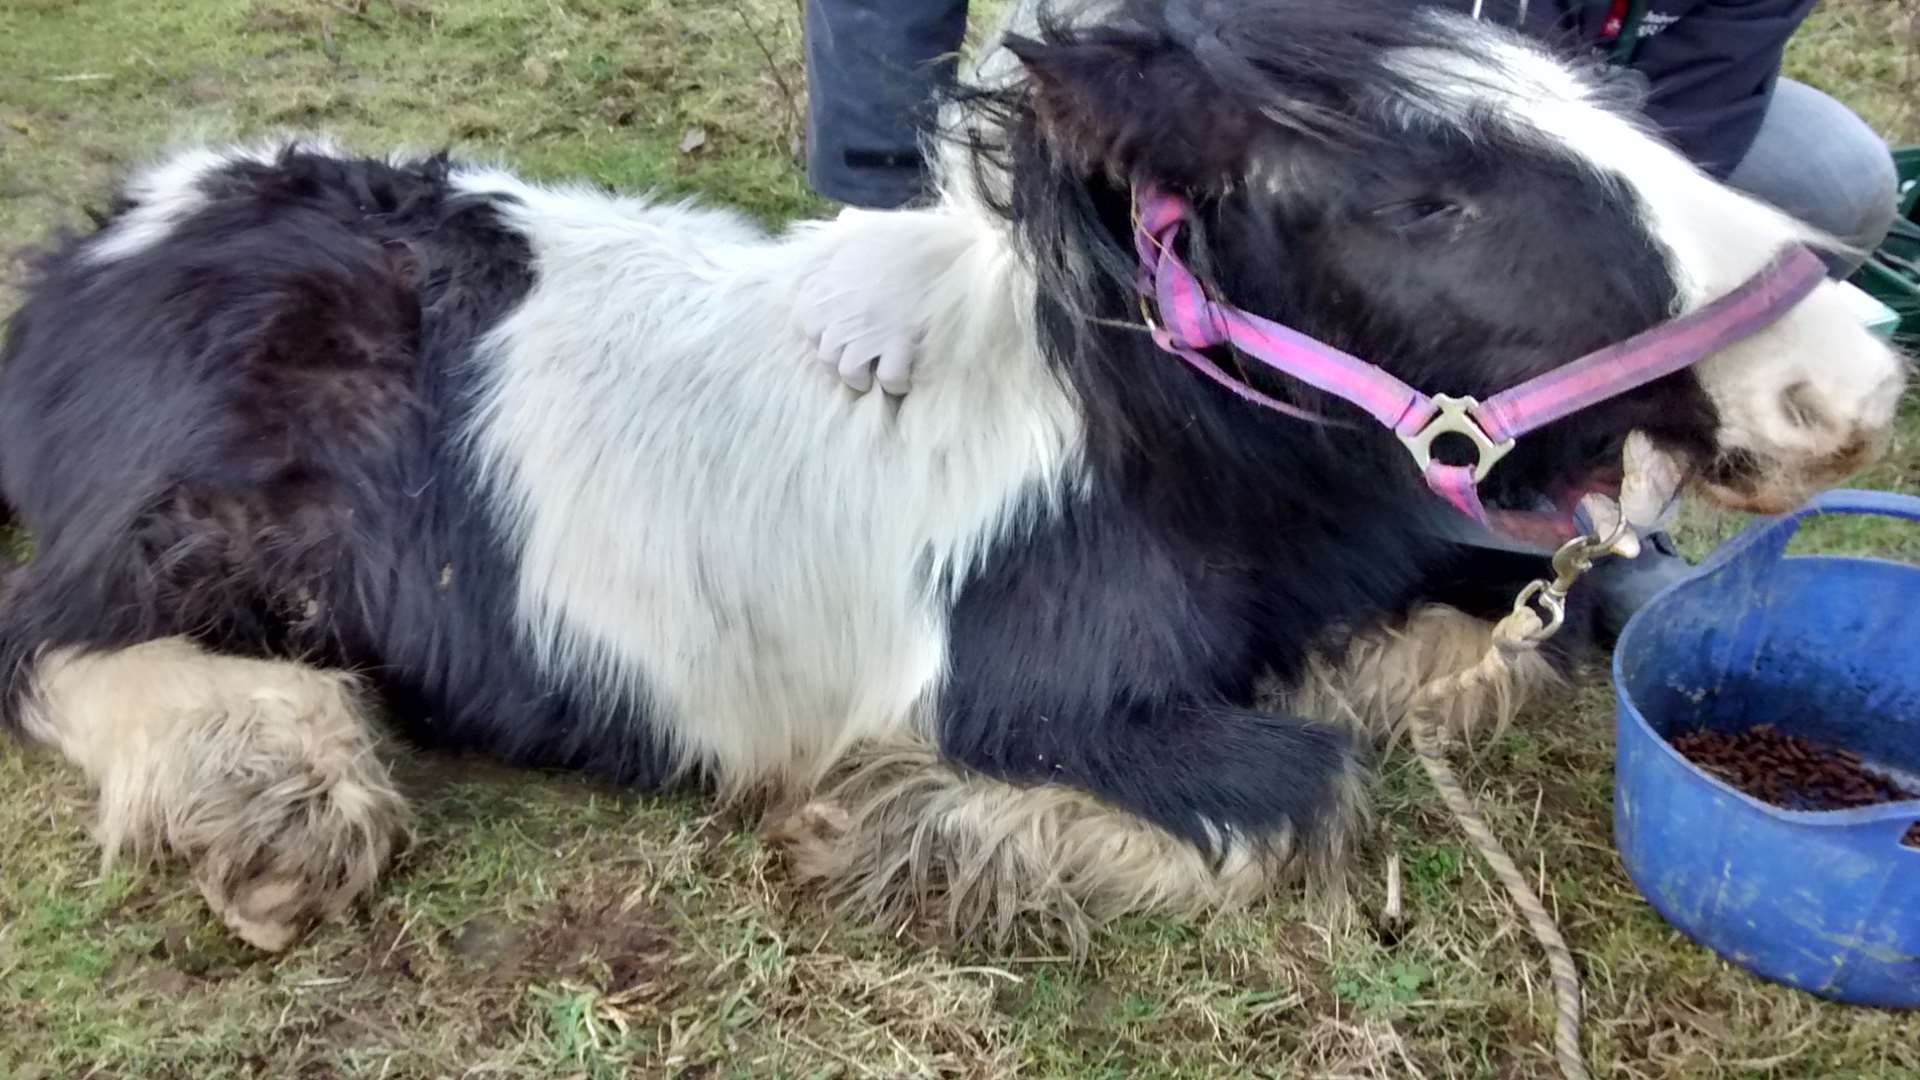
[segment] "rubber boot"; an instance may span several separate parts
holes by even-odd
[[[1691,574],[1696,568],[1679,554],[1669,533],[1659,532],[1642,537],[1642,552],[1634,559],[1614,557],[1600,560],[1587,573],[1579,586],[1590,590],[1596,604],[1600,633],[1607,642],[1615,640],[1630,618],[1667,587]]]
[[[966,28],[967,1],[961,0],[805,0],[804,48],[808,86],[806,108],[806,175],[815,192],[831,200],[869,209],[893,209],[929,196],[924,140],[933,120],[938,91],[952,82]]]

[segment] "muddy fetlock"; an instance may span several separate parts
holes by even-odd
[[[409,833],[410,811],[389,772],[361,685],[351,677],[294,663],[215,655],[183,639],[164,639],[106,653],[54,653],[41,660],[26,728],[86,768],[97,789],[96,835],[108,860],[125,853],[144,860],[164,852],[186,859],[211,907],[239,937],[264,950],[285,949],[316,921],[339,914],[374,884]]]
[[[372,817],[349,821],[335,810],[323,809],[309,820],[268,834],[235,833],[192,858],[192,876],[213,912],[244,942],[271,953],[287,949],[318,924],[342,914],[371,889],[406,838],[403,804],[380,807]]]

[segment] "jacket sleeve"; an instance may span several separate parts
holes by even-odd
[[[1769,103],[1786,44],[1817,0],[1721,0],[1697,4],[1660,32],[1642,39],[1630,65],[1646,77],[1651,88],[1646,113],[1681,151],[1714,176],[1723,179],[1742,160],[1753,141]],[[1664,5],[1656,1],[1649,6],[1656,16]]]

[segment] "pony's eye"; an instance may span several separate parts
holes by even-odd
[[[1407,200],[1378,207],[1368,213],[1368,217],[1382,225],[1396,229],[1405,229],[1442,219],[1451,218],[1460,214],[1463,208],[1458,204],[1434,197],[1426,197]]]

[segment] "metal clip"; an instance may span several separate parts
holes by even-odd
[[[1598,557],[1613,550],[1629,527],[1623,518],[1608,537],[1602,538],[1590,533],[1573,538],[1561,546],[1552,557],[1553,580],[1538,579],[1530,583],[1517,597],[1513,609],[1516,613],[1535,605],[1543,613],[1540,628],[1527,635],[1526,640],[1534,644],[1542,643],[1557,633],[1564,623],[1566,600],[1577,580],[1593,566]]]
[[[1579,577],[1592,567],[1596,556],[1606,548],[1597,542],[1590,534],[1569,541],[1556,551],[1551,562],[1555,577],[1551,587],[1563,596],[1567,594]]]
[[[1495,464],[1515,447],[1515,439],[1495,443],[1470,413],[1480,404],[1472,396],[1458,397],[1436,393],[1431,400],[1439,411],[1420,431],[1410,435],[1399,435],[1400,440],[1414,458],[1419,471],[1424,475],[1430,463],[1433,442],[1442,435],[1459,434],[1471,440],[1478,451],[1472,478],[1476,484],[1484,480]]]
[[[1566,592],[1558,588],[1558,582],[1550,583],[1544,580],[1534,580],[1517,597],[1513,611],[1517,613],[1537,604],[1545,613],[1539,628],[1526,635],[1525,640],[1533,644],[1543,643],[1557,633],[1564,623]]]

